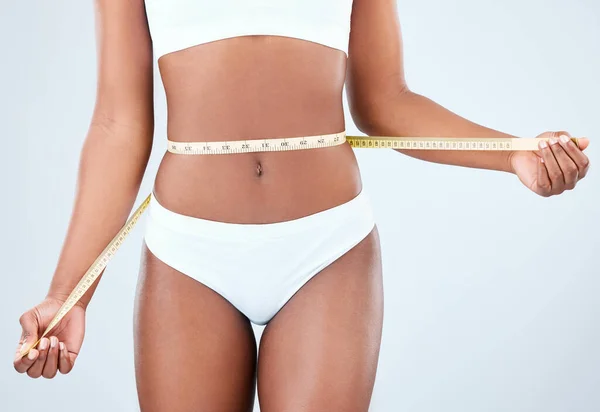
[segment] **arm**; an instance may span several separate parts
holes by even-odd
[[[75,202],[66,236],[47,296],[65,300],[91,264],[125,222],[133,206],[145,171],[151,150],[154,125],[153,120],[153,68],[151,40],[148,30],[143,0],[96,0],[96,28],[98,69],[96,102],[88,132],[81,150]],[[97,286],[99,279],[77,303],[86,308]]]
[[[368,135],[401,136],[496,137],[517,137],[479,125],[456,114],[429,99],[410,90],[405,81],[401,32],[395,0],[355,0],[352,15],[352,22],[347,75],[347,93],[351,114],[359,130]],[[437,163],[506,171],[512,171],[510,157],[511,152],[487,152],[404,150],[397,151],[416,158]]]

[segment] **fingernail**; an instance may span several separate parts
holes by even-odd
[[[566,135],[561,135],[560,138],[561,142],[566,143],[570,140]]]
[[[60,342],[59,345],[60,350],[64,350],[65,348],[65,346],[63,342]]]
[[[550,138],[550,144],[553,145],[557,143],[558,143],[558,139],[554,138]]]
[[[547,140],[541,140],[539,145],[540,145],[541,148],[547,148],[548,146],[547,142],[545,141]]]
[[[51,348],[55,348],[57,343],[57,338],[53,336],[50,340],[50,344]]]
[[[545,162],[543,158],[540,158],[541,163],[545,163]]]
[[[40,350],[45,350],[47,347],[47,340],[46,338],[42,338],[42,339],[39,345]]]
[[[33,350],[29,352],[27,356],[29,360],[33,360],[35,356],[34,352],[33,351]]]

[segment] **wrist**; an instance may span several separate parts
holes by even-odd
[[[45,299],[52,299],[57,300],[61,302],[66,302],[71,292],[65,292],[54,290],[49,290],[45,297]],[[75,306],[79,306],[85,310],[87,309],[88,303],[84,301],[84,296],[75,303]]]
[[[504,165],[504,171],[514,174],[516,174],[515,169],[513,164],[514,156],[516,152],[517,151],[507,151],[505,156]]]

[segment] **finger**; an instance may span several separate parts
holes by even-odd
[[[573,137],[569,132],[565,131],[556,131],[552,132],[546,132],[538,136],[547,139],[549,139],[553,137],[558,138],[560,138],[560,136],[565,135],[571,138]],[[584,150],[588,147],[590,143],[589,139],[583,137],[581,138],[577,138],[577,144],[574,143],[574,145],[583,151]]]
[[[22,328],[22,332],[23,344],[21,351],[23,353],[37,341],[38,337],[38,322],[32,310],[31,310],[24,313],[19,319]]]
[[[73,366],[73,364],[71,360],[65,343],[60,341],[59,348],[59,370],[62,374],[66,374],[70,372]]]
[[[564,135],[560,137],[560,144],[563,149],[573,161],[577,167],[579,179],[583,178],[587,172],[589,165],[589,160],[587,156],[567,137]]]
[[[557,143],[557,139],[552,138],[547,142],[542,141],[540,144],[541,151],[551,184],[553,194],[558,194],[564,191],[565,182],[564,181],[564,177],[556,159],[550,146]]]
[[[578,144],[576,145],[580,148],[579,149],[583,151],[584,150],[588,147],[590,143],[589,139],[585,138],[578,138],[577,140]]]
[[[39,355],[37,359],[27,372],[28,376],[35,378],[39,378],[41,375],[47,358],[49,345],[49,339],[45,337],[41,339],[38,347],[39,349]]]
[[[561,139],[552,139],[550,146],[553,153],[556,159],[561,171],[564,178],[565,186],[565,190],[570,190],[574,188],[578,179],[578,170],[577,166],[571,157],[567,153],[561,143],[560,145]],[[563,139],[570,139],[565,135],[563,135]]]
[[[17,359],[15,359],[14,363],[14,367],[17,372],[22,373],[26,372],[33,365],[37,359],[39,355],[39,351],[36,349],[31,349],[27,356],[21,358],[20,351]]]
[[[538,136],[538,137],[543,138],[547,140],[549,140],[553,138],[558,138],[562,135],[567,135],[565,136],[571,137],[570,133],[566,131],[562,130],[560,131],[551,131],[545,132]]]
[[[58,339],[54,336],[50,336],[50,348],[48,352],[48,356],[44,367],[42,372],[42,376],[49,379],[53,378],[57,374],[58,362]]]
[[[551,183],[548,174],[547,170],[545,166],[543,158],[538,158],[537,185],[539,189],[538,195],[539,194],[542,196],[547,197],[551,195],[552,189]]]
[[[25,346],[26,342],[26,338],[25,338],[22,333],[19,343],[18,342],[16,350],[15,355],[15,361],[20,358],[22,357],[22,348]]]
[[[14,363],[16,367],[16,362],[22,358],[23,357],[22,354],[21,350],[25,343],[25,339],[22,337],[17,346],[15,353],[14,362]]]

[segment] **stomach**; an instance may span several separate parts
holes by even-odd
[[[346,69],[346,55],[341,51],[307,41],[285,37],[256,35],[224,39],[164,55],[158,62],[167,100],[168,116],[167,133],[170,140],[183,142],[198,141],[225,141],[319,135],[341,132],[345,129],[342,95]],[[154,193],[162,205],[178,213],[218,221],[236,223],[269,223],[294,219],[336,206],[356,196],[363,189],[354,150],[347,143],[333,147],[291,151],[209,155],[183,155],[166,152],[161,161],[154,183]]]

